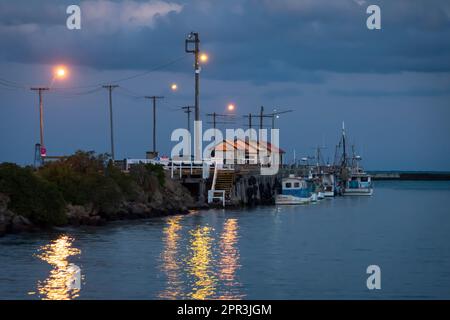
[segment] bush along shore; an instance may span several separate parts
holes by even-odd
[[[30,167],[21,167],[15,164],[7,163],[0,164],[0,236],[9,233],[38,230],[55,226],[102,225],[108,221],[147,218],[156,216],[188,213],[188,210],[194,206],[194,202],[188,190],[177,182],[172,180],[160,165],[143,164],[132,167],[129,172],[125,173],[113,166],[106,155],[97,155],[92,152],[84,152],[80,151],[69,157],[55,162],[50,162],[38,169]]]

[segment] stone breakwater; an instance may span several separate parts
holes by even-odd
[[[195,205],[189,191],[176,181],[166,179],[164,186],[154,189],[151,193],[143,195],[138,201],[130,202],[123,201],[120,205],[109,212],[103,212],[97,209],[92,205],[77,205],[67,204],[65,214],[67,215],[68,225],[75,226],[85,225],[94,226],[100,226],[105,224],[109,221],[123,220],[142,219],[160,216],[179,214],[187,214]],[[10,201],[8,196],[0,193],[0,236],[10,233],[16,233],[42,230],[45,226],[38,225],[23,215],[18,215],[8,208]]]

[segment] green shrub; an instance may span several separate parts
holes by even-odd
[[[41,178],[35,174],[31,168],[23,168],[14,164],[4,163],[0,165],[0,192],[9,196],[11,201],[9,207],[13,212],[28,218],[35,223],[43,225],[60,225],[67,222],[67,218],[65,214],[65,202],[57,187],[53,184]]]
[[[152,186],[152,177],[156,177],[160,187],[165,186],[165,176],[163,167],[161,165],[145,164],[142,164],[131,167],[130,175],[138,185],[146,191],[153,189],[158,186]]]
[[[125,189],[129,188],[129,182],[121,171],[111,166],[107,171],[105,168],[106,156],[102,155],[97,156],[92,152],[86,152],[78,151],[74,155],[60,161],[48,163],[43,167],[39,169],[39,175],[45,179],[55,184],[61,192],[65,200],[69,203],[76,205],[82,205],[93,204],[95,208],[103,212],[109,212],[119,205],[125,194],[132,191],[123,191],[122,187]]]
[[[66,202],[75,205],[92,205],[103,214],[113,213],[120,205],[123,200],[132,201],[139,201],[139,199],[146,199],[145,195],[155,191],[165,185],[165,174],[162,166],[149,164],[144,164],[132,167],[130,174],[126,174],[113,165],[111,161],[107,162],[107,155],[97,155],[93,152],[77,151],[74,155],[58,161],[47,163],[36,172],[29,168],[22,168],[13,164],[0,164],[0,192],[9,195],[11,199],[11,209],[17,213],[25,216],[38,223],[55,225],[65,223],[67,218],[64,212]]]

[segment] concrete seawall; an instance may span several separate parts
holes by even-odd
[[[372,180],[405,180],[428,181],[450,181],[450,172],[401,172],[403,171],[395,172],[390,171],[388,172],[373,171],[368,173],[372,175]]]

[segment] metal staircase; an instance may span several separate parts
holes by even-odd
[[[225,192],[225,196],[226,200],[229,200],[233,186],[234,180],[234,171],[228,170],[218,170],[216,182],[215,186],[215,190],[224,190]]]
[[[226,201],[231,199],[231,192],[233,187],[234,181],[234,169],[230,169],[221,167],[220,170],[217,164],[216,164],[214,172],[213,180],[211,189],[208,193],[208,203],[212,203],[216,200],[220,200],[225,208]]]

